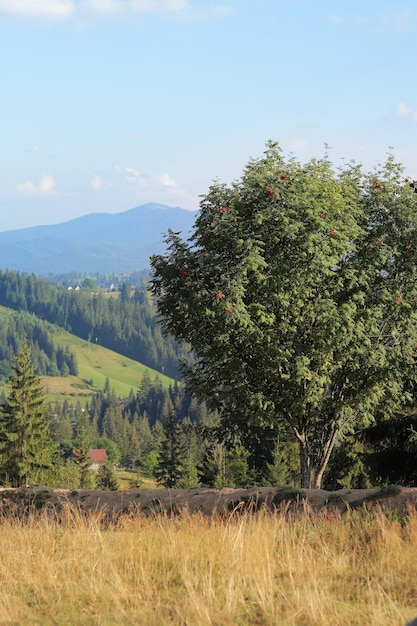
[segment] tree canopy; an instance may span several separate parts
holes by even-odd
[[[165,331],[173,335],[180,344],[191,345],[197,356],[196,362],[182,366],[191,392],[220,411],[223,428],[238,435],[261,429],[264,433],[286,421],[299,444],[301,487],[319,487],[334,445],[345,435],[372,422],[376,408],[389,414],[411,398],[407,386],[414,377],[417,336],[415,304],[417,297],[417,194],[404,178],[402,166],[389,154],[384,164],[369,173],[354,162],[335,167],[327,155],[302,164],[292,156],[285,158],[277,144],[269,142],[261,159],[250,159],[240,179],[229,186],[216,181],[202,200],[191,238],[183,240],[178,232],[168,231],[166,254],[152,257],[152,289]]]

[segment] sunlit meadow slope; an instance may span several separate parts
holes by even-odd
[[[135,393],[140,386],[143,375],[147,373],[153,382],[157,376],[163,386],[167,387],[174,382],[172,379],[147,367],[141,363],[128,358],[94,343],[86,341],[56,327],[53,334],[53,341],[56,346],[68,347],[75,354],[79,371],[78,376],[58,377],[43,377],[42,380],[51,402],[58,400],[62,402],[65,398],[71,402],[85,401],[99,390],[103,389],[107,379],[109,380],[110,388],[115,390],[117,396],[121,398],[127,397],[132,388]],[[9,315],[13,315],[14,311],[0,305],[0,322]]]

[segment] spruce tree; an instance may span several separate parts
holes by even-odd
[[[10,392],[5,403],[0,409],[0,468],[2,480],[17,486],[32,483],[39,479],[42,471],[51,467],[55,446],[51,437],[46,396],[39,377],[35,374],[31,358],[31,352],[26,339],[11,364],[12,373],[9,378]]]
[[[182,459],[181,462],[181,476],[177,483],[177,487],[182,488],[195,488],[201,486],[199,478],[197,465],[201,458],[201,445],[197,435],[196,429],[189,419],[187,418],[181,422],[181,447],[180,445]]]
[[[105,490],[116,491],[119,489],[117,477],[112,463],[109,458],[104,463],[100,465],[99,469],[98,469],[96,482],[97,484],[97,488]]]
[[[172,410],[166,421],[164,429],[164,438],[162,442],[160,451],[157,471],[156,471],[158,483],[168,488],[176,487],[183,475],[183,462],[185,458],[185,452],[183,444],[183,440],[181,430],[179,425],[176,421],[174,411]]]
[[[75,427],[75,432],[76,436],[73,442],[75,447],[73,450],[74,462],[80,467],[80,482],[79,486],[84,489],[93,489],[96,485],[95,474],[91,469],[91,460],[89,451],[90,451],[92,443],[92,431],[87,412],[81,412],[78,417]]]
[[[248,462],[249,453],[244,446],[239,445],[227,452],[226,459],[226,481],[228,486],[246,488],[253,486],[253,477],[251,474]]]

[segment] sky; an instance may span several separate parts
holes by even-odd
[[[268,140],[278,141],[285,155],[293,155],[303,162],[324,155],[326,144],[334,164],[354,160],[370,170],[384,161],[391,148],[397,160],[405,166],[405,174],[417,179],[417,2],[412,0],[385,2],[381,0],[129,0],[0,0],[0,231],[60,223],[92,212],[118,213],[152,201],[194,211],[214,180],[229,184],[240,177],[249,159],[261,157]]]

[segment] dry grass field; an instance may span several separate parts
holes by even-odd
[[[3,508],[0,518],[0,625],[62,626],[95,625],[262,626],[402,626],[417,613],[417,515],[415,505],[410,498],[398,507],[385,508],[379,503],[358,508],[313,507],[307,502],[283,503],[274,510],[266,507],[250,508],[240,492],[228,493],[230,506],[211,514],[175,507],[168,510],[155,507],[144,514],[132,502],[112,511],[91,493],[60,493],[60,498],[44,489],[25,491],[26,510],[11,507],[9,491],[3,495]],[[168,490],[159,490],[161,504]],[[111,497],[120,499],[121,493],[113,493]]]

